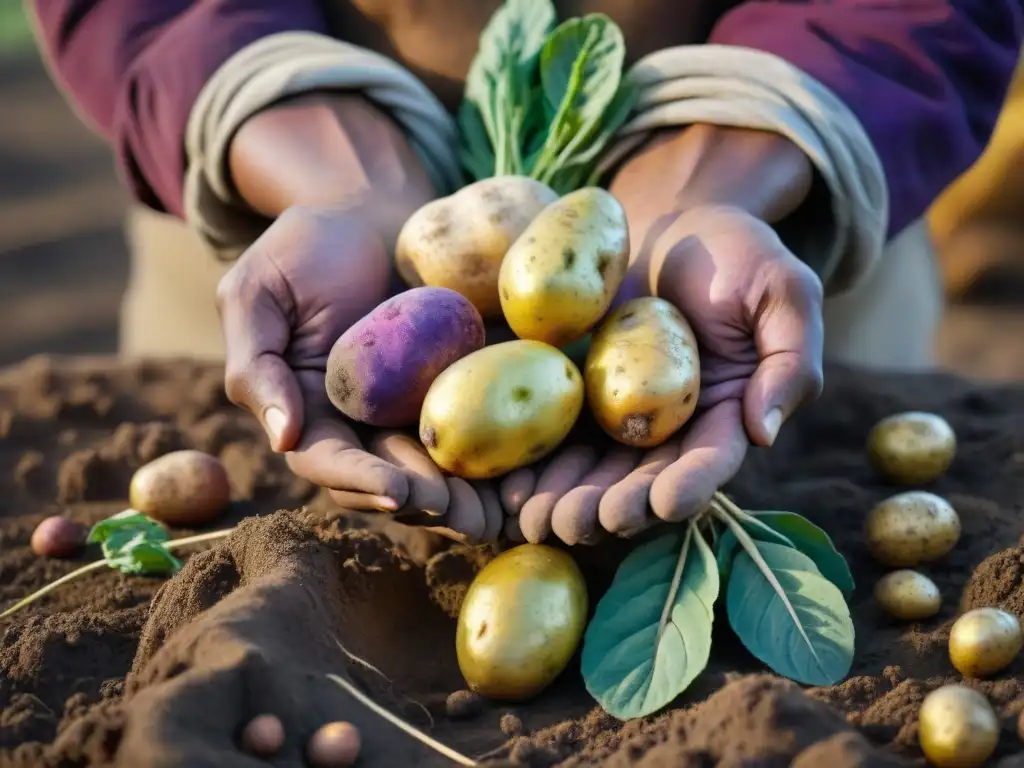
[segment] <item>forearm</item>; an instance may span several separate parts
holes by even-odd
[[[374,225],[390,244],[397,235],[398,229],[415,210],[436,195],[426,171],[397,124],[388,115],[358,94],[318,92],[293,98],[260,111],[243,124],[235,136],[227,154],[233,186],[244,201],[257,212],[272,219],[295,205],[331,206],[350,210]]]

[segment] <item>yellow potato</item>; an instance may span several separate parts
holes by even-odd
[[[599,188],[584,188],[563,197],[545,208],[530,224],[509,250],[501,266],[499,287],[502,311],[510,327],[520,338],[542,341],[555,346],[564,346],[583,337],[605,314],[625,275],[629,257],[628,226],[623,208],[611,194]]]
[[[943,557],[957,544],[961,530],[959,517],[951,505],[942,497],[923,491],[912,491],[895,495],[881,502],[869,512],[865,526],[866,546],[878,562],[891,567],[911,567]]]
[[[196,526],[212,521],[224,511],[230,500],[230,488],[227,474],[221,462],[214,456],[195,450],[179,450],[161,456],[137,470],[130,481],[129,502],[133,509],[152,518],[171,525]]]
[[[491,699],[520,700],[538,694],[562,672],[575,653],[585,627],[588,609],[587,590],[582,574],[571,556],[564,551],[537,544],[525,544],[504,552],[481,570],[468,589],[458,619],[456,642],[458,663],[470,689]]]
[[[577,367],[559,350],[541,342],[518,340],[486,347],[458,360],[439,375],[428,391],[421,412],[419,437],[437,466],[457,476],[474,479],[495,477],[538,460],[555,449],[573,427],[581,411],[584,397],[582,377]]]
[[[967,611],[954,622],[950,632],[949,653],[952,664],[964,677],[975,678],[987,676],[1008,666],[1018,655],[1022,646],[1022,631],[1019,621],[1015,615],[996,608],[986,607]]]
[[[878,472],[891,481],[907,485],[923,484],[932,481],[946,471],[955,456],[956,440],[954,432],[946,420],[935,414],[920,412],[907,412],[887,417],[879,422],[870,432],[867,447],[869,460]]]
[[[911,570],[898,570],[885,575],[875,585],[874,596],[880,607],[887,613],[896,618],[906,620],[918,620],[934,616],[941,608],[941,594],[933,581],[921,573]]]
[[[469,299],[485,319],[502,315],[498,293],[498,276],[502,261],[511,246],[534,218],[549,204],[558,199],[558,195],[543,183],[525,177],[507,176],[482,180],[466,187],[450,196],[428,203],[409,218],[398,236],[395,255],[397,272],[410,287],[425,285],[452,289]]]
[[[610,313],[593,335],[584,370],[584,378],[588,405],[602,428],[617,441],[631,446],[650,447],[660,444],[680,428],[692,415],[697,404],[700,382],[700,368],[696,339],[687,321],[673,305],[659,298],[645,297],[626,302]]]
[[[930,764],[944,768],[975,768],[984,764],[997,745],[1000,727],[998,719],[986,697],[979,692],[962,685],[946,685],[933,691],[926,696],[919,711],[919,743]]]

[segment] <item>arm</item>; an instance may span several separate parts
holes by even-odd
[[[42,48],[57,81],[77,109],[114,145],[121,174],[135,198],[158,210],[182,215],[183,179],[186,163],[183,137],[191,109],[205,83],[224,61],[247,45],[270,34],[298,30],[322,32],[325,24],[316,0],[308,0],[144,0],[35,0],[34,7]]]

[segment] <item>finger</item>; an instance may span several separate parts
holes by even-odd
[[[636,467],[641,455],[639,450],[623,447],[613,449],[586,474],[577,485],[556,502],[551,518],[552,532],[566,544],[573,545],[584,543],[593,543],[603,531],[598,524],[599,505],[604,492],[610,487],[624,478]]]
[[[393,499],[385,496],[343,490],[329,489],[329,495],[336,504],[344,508],[358,511],[375,510],[389,512],[397,511],[398,507]]]
[[[536,485],[537,471],[534,465],[517,469],[510,473],[501,481],[500,494],[502,505],[506,513],[513,516],[519,514],[522,506],[533,493]]]
[[[286,455],[288,466],[296,474],[318,485],[331,489],[383,497],[391,502],[375,507],[362,507],[393,511],[404,505],[409,494],[409,483],[402,470],[382,459],[364,451],[353,430],[342,421],[331,418],[320,418],[311,421],[305,428],[300,444]]]
[[[683,440],[680,457],[656,477],[651,487],[650,498],[651,509],[657,517],[667,522],[680,522],[706,509],[714,494],[734,476],[741,466],[749,444],[741,419],[741,404],[736,400],[722,402],[697,418]]]
[[[430,528],[438,532],[447,531],[444,535],[466,543],[474,543],[480,541],[486,531],[486,520],[483,506],[478,494],[468,482],[458,477],[446,477],[446,481],[449,493],[447,512],[443,519],[443,525]]]
[[[381,431],[376,434],[369,446],[371,453],[399,468],[407,478],[409,491],[406,504],[414,509],[437,515],[444,514],[448,508],[450,495],[450,488],[442,474],[425,449],[417,440],[406,434],[394,431]]]
[[[505,518],[503,526],[503,532],[507,540],[513,544],[521,544],[527,541],[521,530],[519,517],[513,516],[509,516]]]
[[[217,301],[225,342],[225,391],[231,401],[253,413],[260,421],[275,451],[286,451],[294,448],[302,433],[304,417],[302,392],[292,370],[282,357],[288,346],[291,332],[290,322],[276,295],[278,286],[266,284],[267,280],[254,273],[253,260],[244,258],[222,278],[218,286]],[[281,280],[276,274],[272,280]]]
[[[537,543],[544,541],[551,532],[551,514],[558,499],[570,490],[597,462],[597,454],[591,446],[572,446],[550,460],[537,482],[535,493],[522,507],[519,517],[520,527],[528,542]]]
[[[490,482],[483,481],[471,483],[483,506],[485,521],[485,526],[481,541],[496,541],[503,528],[505,516],[498,493]]]
[[[789,274],[782,286],[777,287],[779,301],[766,302],[755,323],[755,339],[761,360],[745,389],[743,400],[743,420],[750,439],[757,445],[768,446],[773,444],[781,426],[799,406],[819,395],[822,387],[823,327],[820,280],[808,269],[804,268]]]
[[[598,509],[598,520],[604,529],[617,535],[625,537],[635,535],[650,525],[649,502],[650,490],[656,477],[680,457],[681,437],[676,436],[647,452],[634,470],[610,487],[601,497]]]

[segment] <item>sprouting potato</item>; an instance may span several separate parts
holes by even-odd
[[[923,574],[912,570],[897,570],[882,577],[875,585],[874,596],[878,604],[885,612],[898,619],[914,621],[930,617],[936,614],[941,606],[941,594],[933,581]]]
[[[582,338],[606,313],[625,276],[629,257],[629,235],[624,209],[611,194],[599,188],[584,188],[564,196],[541,211],[511,247],[502,263],[499,278],[499,290],[502,310],[509,325],[519,338],[541,341],[561,348]]]
[[[640,447],[653,447],[663,442],[681,427],[692,415],[697,404],[700,382],[700,368],[696,339],[687,321],[677,309],[665,300],[653,296],[627,301],[610,313],[593,335],[584,371],[587,402],[598,423],[612,437],[623,444]]]
[[[230,500],[230,487],[227,474],[221,462],[214,456],[195,450],[180,450],[163,455],[138,469],[131,479],[129,491],[130,506],[137,511],[159,521],[172,525],[197,526],[210,522],[223,512]]]
[[[564,669],[577,649],[585,627],[588,607],[587,590],[582,574],[572,557],[564,551],[538,544],[524,544],[500,554],[479,572],[466,593],[458,619],[456,645],[459,667],[471,690],[492,699],[521,700],[536,695],[554,680]]]
[[[922,412],[907,412],[890,416],[880,421],[870,432],[867,445],[868,459],[878,472],[890,480],[905,485],[927,484],[942,474],[950,465],[956,452],[956,437],[949,423],[939,415]]]
[[[984,764],[997,745],[1000,727],[999,721],[988,700],[983,694],[963,685],[954,684],[941,687],[926,695],[919,712],[919,742],[926,757],[932,765],[942,768],[975,768]]]
[[[468,479],[482,479],[498,476],[542,458],[556,448],[571,430],[582,409],[584,396],[582,376],[576,366],[559,350],[541,342],[518,340],[486,347],[457,361],[439,375],[428,391],[422,407],[419,431],[421,441],[437,465],[451,474]]]
[[[952,664],[964,677],[975,678],[984,677],[1005,668],[1016,658],[1022,648],[1022,632],[1018,617],[999,608],[985,607],[967,611],[956,620],[951,628],[949,642],[949,653]]]
[[[942,497],[923,491],[912,491],[895,495],[881,502],[869,512],[865,526],[866,546],[878,562],[891,567],[912,567],[941,558],[951,551],[958,541],[961,530],[959,518],[952,506]]]
[[[423,285],[453,289],[469,299],[484,318],[501,317],[501,305],[498,292],[499,271],[506,253],[532,220],[549,204],[558,199],[558,195],[543,183],[525,177],[505,176],[481,180],[462,189],[450,196],[428,203],[411,216],[402,228],[396,243],[396,268],[403,280],[412,287]]]

